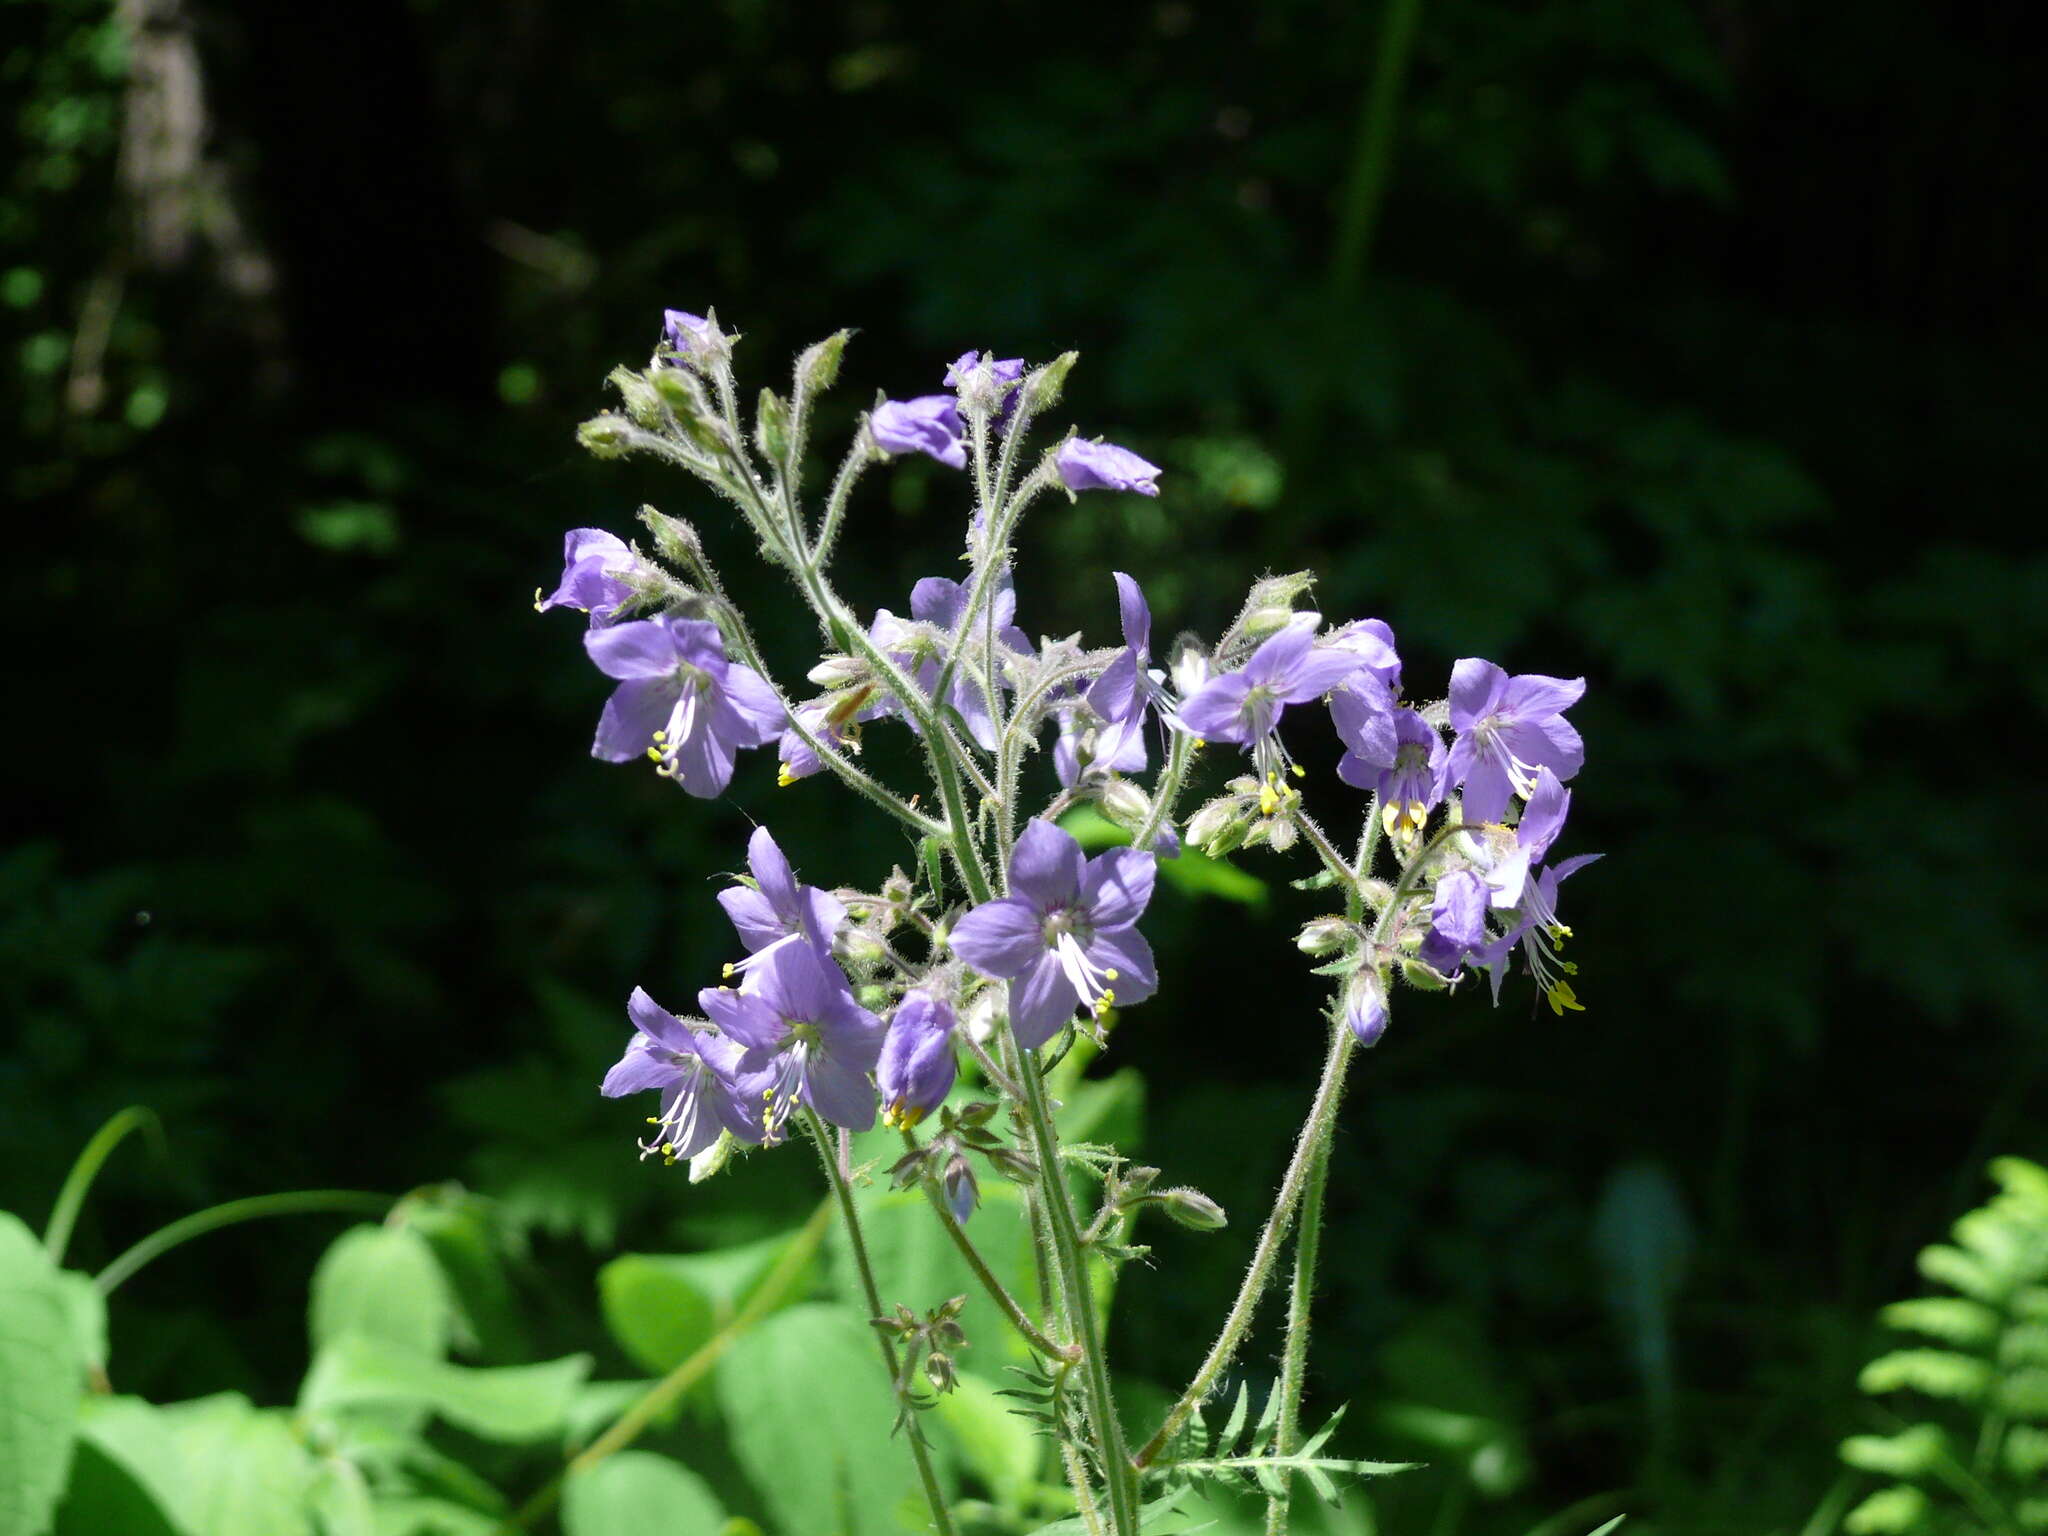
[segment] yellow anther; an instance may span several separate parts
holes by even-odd
[[[1113,981],[1119,978],[1119,972],[1114,968],[1105,968],[1103,973],[1106,979]]]
[[[1206,747],[1207,743],[1205,739],[1197,737],[1192,739],[1192,747],[1197,750]]]
[[[735,968],[733,964],[728,962],[722,966],[722,977],[728,979],[734,974]]]
[[[777,779],[777,787],[789,787],[799,781],[791,774],[789,764],[785,762],[780,764]]]
[[[1262,815],[1269,816],[1273,815],[1280,803],[1280,797],[1269,783],[1261,788],[1259,799],[1259,804]]]
[[[667,739],[667,734],[665,729],[657,729],[652,732],[652,740],[657,743],[664,743]]]
[[[1296,777],[1305,778],[1306,774],[1305,768],[1299,764],[1293,764],[1292,771]]]
[[[1547,993],[1549,1002],[1555,1013],[1561,1018],[1566,1011],[1585,1011],[1568,983],[1561,980],[1552,984]]]
[[[534,595],[534,608],[536,612],[544,611],[543,592],[543,588],[537,586]]]
[[[649,759],[657,763],[661,763],[663,755],[660,749],[654,746],[651,746],[646,749],[646,754]]]

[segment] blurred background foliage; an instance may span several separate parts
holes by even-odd
[[[112,1110],[147,1102],[169,1127],[168,1155],[116,1163],[73,1244],[87,1264],[195,1205],[299,1185],[401,1191],[459,1177],[512,1236],[523,1332],[488,1362],[603,1349],[593,1275],[613,1253],[747,1241],[802,1220],[814,1197],[798,1158],[765,1159],[700,1190],[632,1160],[633,1117],[595,1095],[631,984],[685,997],[726,955],[711,884],[763,816],[813,879],[869,882],[907,851],[818,781],[777,792],[765,755],[713,806],[582,755],[601,695],[569,621],[527,611],[569,525],[626,531],[640,501],[699,518],[745,595],[779,600],[693,489],[643,466],[584,463],[570,441],[612,363],[645,355],[664,304],[719,310],[757,383],[835,326],[860,325],[837,409],[931,389],[955,352],[1085,353],[1062,411],[1167,466],[1161,500],[1091,498],[1028,529],[1019,616],[1033,633],[1113,638],[1112,567],[1140,576],[1163,626],[1216,630],[1259,569],[1317,568],[1326,612],[1389,619],[1420,693],[1461,654],[1591,679],[1574,847],[1610,853],[1572,892],[1584,1016],[1411,997],[1359,1075],[1333,1182],[1316,1397],[1354,1404],[1350,1453],[1430,1461],[1372,1494],[1387,1531],[1518,1532],[1567,1505],[1676,1532],[1822,1530],[1859,1486],[1834,1444],[1875,1424],[1855,1385],[1878,1303],[1912,1292],[1914,1249],[1977,1198],[1985,1158],[2044,1147],[2037,755],[2023,745],[2044,702],[2042,262],[2025,228],[2042,144],[2019,6],[1662,0],[1074,5],[504,0],[13,0],[0,6],[0,72],[16,141],[0,192],[12,788],[0,884],[0,1205],[38,1219],[75,1151]],[[1245,1214],[1264,1203],[1317,1056],[1316,988],[1288,942],[1314,903],[1278,882],[1260,903],[1173,896],[1156,913],[1168,987],[1117,1040],[1147,1079],[1146,1157]],[[124,1289],[111,1355],[121,1391],[290,1401],[304,1360],[304,1290],[332,1221],[222,1232]],[[1117,1354],[1134,1379],[1178,1382],[1235,1280],[1242,1226],[1221,1238],[1164,1235],[1119,1308]],[[844,588],[869,607],[951,567],[960,487],[922,462],[871,477],[852,520]],[[1341,816],[1335,739],[1305,742],[1314,806]],[[770,624],[765,643],[793,677],[811,636]]]

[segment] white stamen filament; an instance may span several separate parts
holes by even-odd
[[[1115,1004],[1115,991],[1110,984],[1119,978],[1115,968],[1094,965],[1070,932],[1062,931],[1056,938],[1052,949],[1065,975],[1085,1006],[1099,1019]]]
[[[654,1136],[640,1143],[642,1159],[658,1152],[670,1165],[676,1161],[678,1147],[688,1147],[694,1140],[704,1107],[705,1069],[701,1060],[690,1065],[675,1098],[662,1116],[651,1118],[649,1123],[658,1128]]]

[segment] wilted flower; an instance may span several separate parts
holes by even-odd
[[[953,949],[981,974],[1010,981],[1010,1027],[1026,1050],[1045,1043],[1084,1006],[1098,1018],[1112,1006],[1145,1001],[1157,988],[1151,947],[1134,926],[1150,900],[1154,878],[1154,856],[1131,848],[1112,849],[1085,861],[1075,838],[1048,821],[1033,819],[1019,837],[1010,865],[1010,895],[974,907],[956,923],[950,939]]]
[[[563,606],[587,611],[592,628],[615,622],[621,607],[633,598],[633,589],[623,577],[636,567],[636,558],[630,546],[605,530],[587,528],[571,530],[565,537],[563,576],[555,592],[543,599],[536,594],[536,612]]]
[[[921,452],[954,469],[964,469],[967,460],[956,398],[949,395],[930,395],[902,401],[886,401],[870,414],[869,429],[878,448],[889,454]]]
[[[1560,780],[1569,781],[1583,764],[1583,742],[1578,732],[1561,713],[1579,700],[1585,690],[1584,678],[1568,680],[1537,674],[1510,676],[1500,667],[1483,659],[1467,658],[1455,663],[1449,695],[1449,720],[1458,734],[1447,763],[1450,782],[1464,784],[1463,812],[1467,821],[1501,821],[1512,795],[1531,796],[1539,767],[1550,767]]]
[[[730,1039],[698,1031],[654,1002],[643,989],[635,988],[627,1009],[636,1031],[623,1056],[609,1071],[600,1090],[608,1098],[660,1088],[660,1115],[649,1120],[658,1129],[642,1146],[643,1155],[660,1152],[668,1162],[692,1157],[716,1140],[722,1128],[745,1142],[760,1142],[764,1135],[761,1094],[767,1083],[766,1075],[744,1071],[742,1047]]]
[[[741,988],[708,988],[699,993],[700,1006],[721,1031],[747,1048],[740,1065],[748,1072],[766,1072],[762,1103],[767,1140],[778,1140],[788,1115],[799,1100],[833,1123],[858,1132],[871,1128],[875,1117],[875,1092],[868,1080],[881,1049],[884,1027],[878,1018],[856,1002],[839,968],[808,944],[783,945],[748,974]]]
[[[962,354],[948,367],[943,383],[956,391],[961,406],[969,411],[977,408],[987,411],[996,425],[1003,425],[1014,412],[1017,384],[1024,376],[1026,365],[1024,359],[996,359],[987,354],[970,351]]]
[[[772,690],[751,668],[727,660],[717,627],[710,622],[660,616],[588,632],[585,647],[599,670],[620,683],[603,710],[592,751],[598,758],[619,763],[647,755],[695,797],[716,797],[730,781],[737,749],[761,746],[778,735],[786,717]]]
[[[1159,495],[1156,478],[1162,470],[1128,449],[1109,443],[1070,438],[1061,444],[1055,455],[1055,463],[1063,484],[1071,491],[1098,489],[1134,492],[1149,496]]]

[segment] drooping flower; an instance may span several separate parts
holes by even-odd
[[[877,447],[889,454],[921,452],[952,468],[963,469],[967,461],[957,400],[951,395],[929,395],[901,401],[886,401],[871,413],[868,426]]]
[[[1463,813],[1467,821],[1501,821],[1512,795],[1531,796],[1539,768],[1550,767],[1561,781],[1569,781],[1583,764],[1583,743],[1577,730],[1563,718],[1563,711],[1578,701],[1585,691],[1584,678],[1567,680],[1533,673],[1510,677],[1501,667],[1479,658],[1466,658],[1455,663],[1449,695],[1449,719],[1457,734],[1446,765],[1450,782],[1464,785]]]
[[[1439,732],[1412,709],[1400,709],[1392,714],[1396,747],[1390,763],[1376,764],[1350,751],[1340,760],[1337,771],[1343,781],[1358,788],[1372,790],[1380,797],[1382,823],[1389,835],[1405,839],[1419,832],[1444,794],[1447,749]],[[1333,696],[1333,712],[1342,693]]]
[[[961,354],[948,368],[943,383],[955,390],[963,409],[971,410],[977,407],[989,411],[992,422],[1001,427],[1013,414],[1016,401],[1016,387],[1026,370],[1025,359],[996,359],[991,355],[970,351]]]
[[[1476,962],[1489,970],[1494,1000],[1497,1004],[1507,957],[1518,946],[1555,1014],[1583,1010],[1566,978],[1577,973],[1576,963],[1561,960],[1557,951],[1572,932],[1558,917],[1557,894],[1562,881],[1602,856],[1598,854],[1576,856],[1549,867],[1542,864],[1568,817],[1571,797],[1548,767],[1538,770],[1536,783],[1516,832],[1515,851],[1507,862],[1509,879],[1501,883],[1493,906],[1505,909],[1506,932],[1476,955]]]
[[[1362,664],[1352,650],[1323,647],[1314,643],[1320,616],[1312,612],[1297,613],[1284,627],[1264,641],[1240,670],[1214,676],[1183,702],[1177,714],[1180,727],[1201,738],[1248,746],[1269,793],[1281,795],[1284,774],[1293,764],[1275,734],[1285,707],[1317,699],[1343,684]]]
[[[717,627],[710,622],[659,616],[587,632],[584,645],[599,670],[619,682],[601,716],[592,751],[600,759],[621,763],[646,755],[694,796],[710,798],[722,792],[731,778],[736,750],[764,745],[778,736],[786,717],[771,688],[751,669],[726,658]]]
[[[1390,1017],[1385,980],[1376,966],[1365,965],[1351,975],[1344,994],[1345,1020],[1361,1046],[1374,1046],[1385,1032]]]
[[[1098,733],[1096,757],[1123,772],[1143,770],[1146,760],[1144,725],[1151,707],[1167,708],[1163,685],[1150,674],[1150,609],[1136,580],[1122,572],[1114,572],[1125,648],[1097,678],[1086,693],[1087,706],[1108,728]]]
[[[1394,697],[1388,686],[1362,665],[1328,697],[1332,720],[1348,750],[1347,758],[1378,768],[1389,768],[1397,757],[1399,742]]]
[[[929,699],[945,662],[956,646],[986,644],[991,632],[998,647],[1026,656],[1032,651],[1028,637],[1015,625],[1016,595],[1009,575],[999,576],[971,635],[961,633],[970,590],[960,582],[931,576],[916,583],[911,593],[911,618],[908,622],[880,609],[870,629],[870,638],[911,674]],[[979,666],[963,661],[954,671],[945,699],[965,720],[971,737],[986,749],[996,746],[995,722]],[[1001,667],[997,668],[997,686],[1002,686]]]
[[[810,944],[783,944],[748,974],[741,988],[709,988],[699,993],[700,1006],[721,1031],[746,1048],[740,1064],[746,1072],[766,1072],[762,1100],[766,1140],[776,1141],[796,1103],[806,1104],[830,1122],[855,1131],[869,1130],[875,1119],[875,1091],[868,1079],[883,1044],[884,1024],[856,1002],[841,970]]]
[[[649,1121],[657,1130],[641,1144],[643,1156],[659,1152],[668,1162],[690,1158],[714,1141],[722,1128],[750,1144],[763,1140],[762,1093],[768,1084],[765,1074],[747,1072],[742,1065],[743,1048],[733,1040],[697,1030],[654,1002],[644,989],[634,989],[627,1012],[637,1031],[620,1060],[609,1070],[600,1090],[607,1098],[660,1088],[660,1114]]]
[[[954,950],[981,974],[1010,982],[1010,1025],[1020,1045],[1029,1050],[1043,1044],[1084,1007],[1099,1019],[1110,1008],[1145,1001],[1157,988],[1156,972],[1150,945],[1134,927],[1153,894],[1154,855],[1131,848],[1112,849],[1085,861],[1076,839],[1050,822],[1034,818],[1019,836],[1010,865],[1010,894],[975,907],[957,922],[949,939]]]
[[[903,1130],[915,1126],[945,1099],[956,1078],[956,1063],[952,1038],[957,1019],[950,1003],[925,985],[911,989],[896,1008],[881,1050],[876,1074],[885,1125]]]
[[[807,942],[824,954],[829,954],[833,938],[846,917],[845,905],[836,897],[819,888],[798,883],[787,858],[766,827],[757,827],[748,840],[748,863],[756,886],[737,885],[719,893],[718,899],[749,953],[749,958],[728,970],[752,970],[783,945],[799,941]]]
[[[1130,450],[1108,443],[1069,437],[1056,451],[1055,464],[1063,484],[1070,491],[1097,489],[1133,492],[1148,496],[1158,496],[1157,478],[1161,469]]]
[[[621,607],[633,598],[633,589],[624,577],[635,568],[636,558],[630,546],[605,530],[587,528],[571,530],[565,537],[563,576],[555,592],[543,599],[536,593],[536,612],[559,607],[569,607],[588,612],[591,628],[615,622]]]

